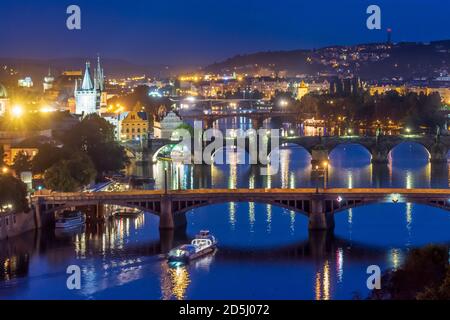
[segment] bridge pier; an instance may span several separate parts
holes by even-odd
[[[326,256],[328,250],[327,249],[332,241],[333,237],[332,233],[325,230],[314,230],[309,232],[308,239],[308,244],[310,252],[311,257],[315,259],[320,259]]]
[[[447,163],[447,158],[448,148],[444,145],[441,143],[437,142],[429,148],[430,156],[430,162],[433,163]]]
[[[309,224],[308,226],[309,230],[333,230],[335,225],[334,221],[334,217],[333,213],[329,213],[325,212],[325,203],[323,195],[314,195],[311,201],[311,211],[309,215]]]
[[[168,196],[164,196],[161,201],[161,209],[159,227],[160,230],[174,230],[172,229],[182,230],[186,228],[187,224],[186,213],[178,213],[174,214],[173,210],[173,206],[172,199]]]
[[[325,147],[321,145],[318,145],[312,149],[311,152],[312,159],[311,160],[311,164],[314,166],[318,165],[320,166],[323,162],[328,161],[328,151]]]

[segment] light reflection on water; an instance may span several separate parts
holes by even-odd
[[[226,299],[230,298],[245,299],[273,298],[300,299],[350,299],[357,293],[361,298],[367,295],[365,271],[368,265],[377,264],[384,270],[401,267],[408,249],[430,243],[449,243],[450,216],[447,212],[414,204],[382,204],[355,208],[337,214],[334,237],[326,234],[308,234],[306,216],[271,205],[256,203],[226,203],[197,209],[188,213],[188,226],[185,234],[158,233],[158,218],[150,214],[141,215],[134,218],[116,218],[106,225],[93,225],[66,235],[45,232],[31,233],[0,243],[0,298],[62,298],[101,299],[105,298],[148,299]],[[329,186],[342,187],[449,187],[449,170],[447,166],[435,166],[422,161],[420,153],[408,146],[403,150],[393,150],[393,163],[383,166],[371,165],[367,154],[347,145],[344,151],[336,150],[330,155]],[[301,147],[280,150],[282,161],[279,174],[262,178],[255,167],[241,165],[217,165],[210,167],[179,166],[176,170],[166,163],[159,163],[152,167],[158,188],[162,186],[164,167],[169,167],[171,188],[230,187],[280,187],[289,188],[316,185],[311,176],[310,157]],[[214,256],[206,257],[186,266],[169,266],[161,254],[175,245],[187,242],[201,229],[209,229],[219,238],[220,248]],[[65,289],[65,269],[70,263],[82,266],[82,290],[75,292]],[[412,162],[402,162],[402,158],[414,158]]]

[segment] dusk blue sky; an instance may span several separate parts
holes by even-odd
[[[0,57],[50,58],[95,56],[98,52],[104,57],[124,59],[143,64],[206,64],[238,54],[270,50],[283,50],[320,47],[335,44],[347,44],[386,41],[386,27],[393,27],[393,41],[428,41],[440,39],[450,39],[450,29],[448,25],[448,15],[450,11],[450,0],[297,0],[225,0],[221,1],[207,0],[157,0],[72,0],[0,0]],[[69,31],[66,27],[66,8],[71,4],[80,5],[82,12],[82,31]],[[382,10],[382,31],[371,31],[366,28],[366,8],[371,4],[378,4]]]

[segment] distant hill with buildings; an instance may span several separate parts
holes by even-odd
[[[83,70],[86,61],[91,61],[93,64],[96,60],[96,57],[83,58],[72,58],[50,59],[46,60],[34,59],[4,58],[0,57],[0,82],[8,82],[15,81],[19,78],[27,76],[31,76],[36,82],[41,82],[44,76],[47,75],[50,69],[53,76],[56,76],[67,70]],[[157,76],[164,77],[177,74],[186,71],[186,68],[182,67],[162,65],[141,65],[130,62],[126,60],[105,58],[102,57],[102,63],[108,78],[115,77],[124,77],[141,75],[152,76]]]
[[[382,43],[364,44],[349,46],[333,46],[311,50],[273,51],[255,53],[235,56],[224,61],[212,64],[202,69],[207,73],[245,73],[264,76],[273,75],[301,76],[334,75],[350,76],[357,75],[366,80],[380,80],[384,78],[388,79],[411,80],[417,78],[431,78],[446,75],[450,70],[450,40],[425,43],[405,42],[396,44]]]

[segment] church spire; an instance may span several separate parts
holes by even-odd
[[[82,90],[93,90],[94,88],[91,77],[90,72],[90,63],[88,62],[86,62],[86,67],[84,76],[82,84]]]
[[[104,78],[103,69],[101,68],[100,55],[98,55],[97,58],[96,78],[97,82],[97,89],[101,91],[105,90],[104,89]]]

